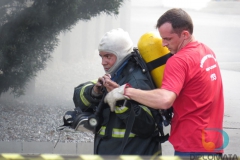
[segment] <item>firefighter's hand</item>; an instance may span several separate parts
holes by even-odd
[[[112,91],[108,93],[104,99],[104,101],[106,104],[107,102],[110,107],[110,109],[113,113],[115,110],[116,102],[120,100],[129,99],[129,97],[125,96],[124,93],[126,88],[131,87],[130,84],[125,84],[121,86],[112,90]]]
[[[103,88],[105,83],[105,79],[107,78],[111,78],[111,75],[110,74],[106,74],[103,76],[98,78],[98,80],[94,86],[92,90],[92,93],[91,94],[95,97],[101,96],[103,94],[102,90],[103,92]]]
[[[103,84],[107,91],[109,92],[116,88],[120,87],[119,86],[117,83],[111,80],[111,77],[105,75],[104,78],[104,83]]]

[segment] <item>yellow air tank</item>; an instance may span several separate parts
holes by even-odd
[[[157,88],[161,87],[165,65],[168,58],[170,58],[172,54],[170,52],[167,48],[162,46],[162,39],[155,34],[151,32],[149,32],[144,34],[140,37],[140,38],[138,42],[138,49],[140,54],[144,60],[147,64],[147,65],[152,77],[155,84]]]

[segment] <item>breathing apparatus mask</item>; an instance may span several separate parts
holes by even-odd
[[[90,112],[82,112],[80,108],[77,107],[73,110],[75,111],[68,111],[64,114],[63,119],[64,124],[63,125],[58,127],[57,130],[68,130],[70,129],[74,131],[91,132],[95,131],[94,130],[94,126],[92,126],[89,122],[89,117],[94,113]]]

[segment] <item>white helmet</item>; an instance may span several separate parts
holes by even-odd
[[[120,28],[116,28],[118,29],[113,29],[105,34],[100,41],[98,48],[99,51],[102,51],[111,53],[115,55],[116,55],[117,59],[115,63],[115,64],[106,72],[111,74],[111,72],[115,70],[121,63],[123,59],[133,51],[133,43],[128,33],[129,32],[127,32]]]

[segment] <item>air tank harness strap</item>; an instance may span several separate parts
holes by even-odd
[[[174,54],[171,53],[169,53],[152,61],[147,63],[147,66],[150,72],[156,68],[165,64],[166,64],[167,60]]]

